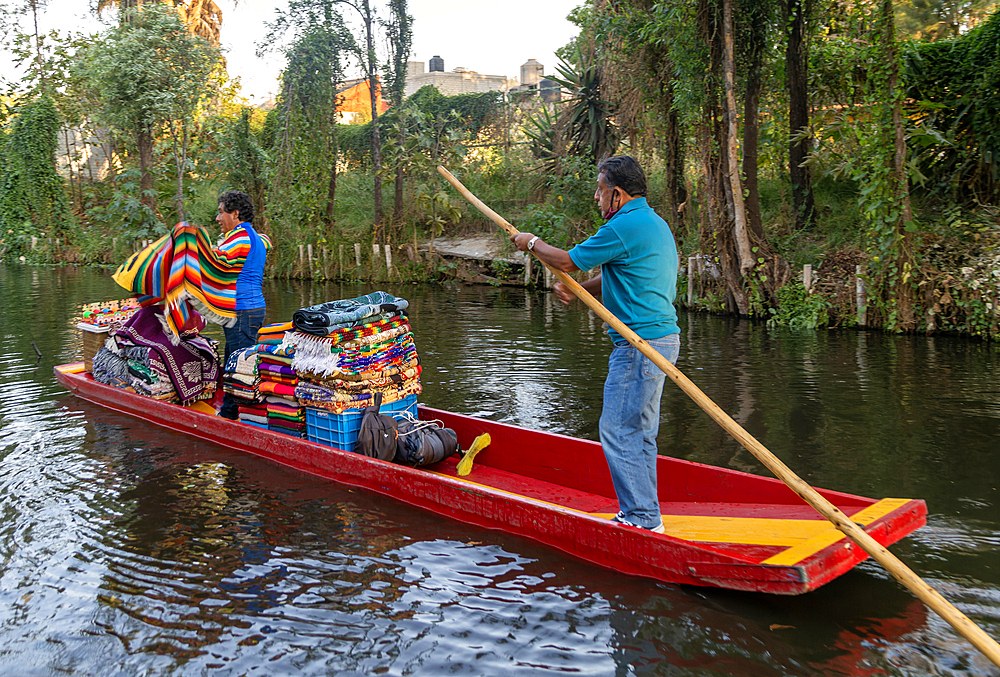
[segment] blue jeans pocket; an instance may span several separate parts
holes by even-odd
[[[674,334],[658,339],[649,340],[646,342],[668,361],[672,364],[676,364],[679,354],[680,342],[680,338],[679,334]],[[643,376],[647,378],[660,378],[665,377],[665,373],[659,366],[646,356],[643,356]]]

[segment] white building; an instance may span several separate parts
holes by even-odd
[[[447,96],[470,93],[478,93],[492,91],[508,91],[509,85],[507,77],[499,75],[485,75],[462,67],[458,67],[449,72],[445,72],[443,59],[439,56],[434,56],[428,63],[427,71],[423,62],[415,61],[408,62],[406,83],[404,91],[405,96],[409,97],[425,85],[433,85],[443,94]]]

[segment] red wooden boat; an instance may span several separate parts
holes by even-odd
[[[420,418],[441,420],[456,431],[462,448],[468,448],[476,436],[489,432],[493,443],[477,456],[471,473],[463,478],[456,474],[457,456],[426,468],[409,468],[217,417],[213,406],[203,402],[189,408],[153,400],[95,382],[80,362],[55,367],[56,378],[77,396],[110,409],[227,447],[257,455],[345,485],[360,487],[465,523],[512,533],[546,544],[577,558],[624,573],[667,582],[782,594],[798,594],[813,590],[851,569],[868,556],[778,480],[661,456],[658,462],[659,492],[666,535],[610,523],[618,507],[600,443],[535,431],[421,406]],[[925,524],[926,504],[920,499],[872,499],[822,489],[821,494],[848,515],[882,545],[894,543]]]

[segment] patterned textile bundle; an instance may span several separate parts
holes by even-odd
[[[258,370],[259,353],[252,346],[234,352],[230,357],[225,367],[222,379],[223,391],[248,402],[261,402],[262,398],[258,390],[260,381]]]
[[[325,387],[343,392],[359,392],[363,391],[384,392],[407,381],[417,379],[422,370],[416,358],[400,369],[395,369],[382,372],[370,372],[371,376],[364,379],[355,381],[338,378],[325,379],[321,378],[312,378],[311,381]]]
[[[165,401],[178,401],[183,404],[213,398],[217,387],[218,371],[217,342],[203,337],[187,334],[175,345],[167,334],[165,318],[153,307],[145,307],[135,313],[119,331],[108,339],[95,357],[95,380],[145,396]]]
[[[373,323],[377,315],[404,311],[408,306],[408,302],[385,292],[379,291],[359,297],[321,304],[296,311],[293,316],[293,324],[298,331],[317,336],[325,336],[339,329],[348,328]]]
[[[191,302],[208,320],[229,327],[236,322],[236,283],[243,261],[228,259],[217,251],[206,229],[181,222],[168,234],[129,258],[113,275],[113,279],[128,291],[138,296],[140,304],[144,306],[165,301],[167,308],[167,322],[171,334],[176,338],[190,321],[188,303]],[[260,234],[267,248],[272,245],[266,235]]]
[[[383,372],[400,367],[416,357],[416,350],[409,324],[404,323],[397,326],[344,343],[334,344],[329,337],[320,338],[297,332],[287,334],[283,346],[294,346],[295,354],[292,365],[297,373],[322,378],[334,378],[355,375],[365,372]]]
[[[374,393],[368,392],[345,394],[312,382],[300,382],[296,389],[296,394],[300,403],[306,406],[328,410],[334,413],[343,413],[348,410],[362,409],[374,403]],[[406,398],[412,395],[419,395],[422,391],[422,386],[419,381],[415,380],[395,389],[383,391],[382,404],[390,404]]]
[[[339,329],[328,334],[324,337],[328,340],[331,346],[336,346],[340,344],[354,341],[366,337],[380,334],[407,324],[407,318],[403,312],[388,314],[361,326]]]

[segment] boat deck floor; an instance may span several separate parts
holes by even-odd
[[[715,551],[749,561],[770,564],[796,564],[844,538],[843,534],[809,505],[774,503],[731,503],[677,500],[660,502],[660,506],[666,534],[677,539],[711,545]],[[456,460],[448,460],[430,471],[462,481],[610,520],[618,508],[616,499],[520,475],[516,473],[480,464],[475,465],[471,474],[465,477],[458,476]],[[884,499],[868,506],[843,506],[844,512],[858,524],[867,525],[908,502],[908,499]]]

